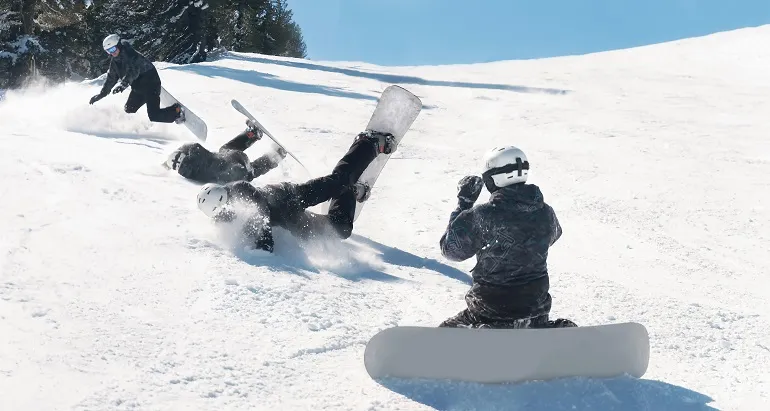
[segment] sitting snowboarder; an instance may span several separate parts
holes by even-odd
[[[468,308],[441,323],[440,327],[497,328],[548,328],[577,326],[572,321],[564,319],[549,321],[551,302],[547,264],[548,249],[561,237],[562,230],[554,211],[544,200],[538,185],[526,184],[530,164],[524,153],[516,147],[505,147],[492,150],[486,155],[483,176],[465,176],[458,183],[458,207],[451,213],[449,225],[440,240],[441,254],[452,261],[462,261],[476,255],[477,263],[472,270],[473,283],[465,298]],[[474,206],[484,185],[491,194],[489,202]]]
[[[155,122],[169,123],[173,122],[180,123],[184,121],[184,113],[181,105],[177,103],[165,108],[160,109],[161,80],[155,67],[150,60],[138,52],[127,41],[122,41],[119,35],[112,34],[103,39],[103,48],[111,57],[106,79],[100,93],[91,98],[89,104],[93,104],[108,95],[111,89],[113,94],[119,93],[131,86],[131,91],[124,107],[126,113],[136,113],[143,105],[147,104],[147,113],[150,121]],[[112,90],[118,80],[122,80],[120,84]]]
[[[263,132],[249,120],[246,120],[247,128],[230,141],[221,146],[217,153],[213,153],[198,143],[191,143],[185,144],[172,152],[165,163],[168,168],[176,171],[185,178],[201,183],[213,183],[224,184],[243,180],[249,182],[275,168],[287,154],[285,150],[279,146],[273,151],[262,156],[251,162],[248,156],[244,151],[263,137]]]
[[[357,181],[369,165],[380,154],[390,154],[396,150],[397,143],[393,135],[367,131],[358,135],[347,152],[339,161],[329,175],[313,179],[301,184],[285,182],[256,187],[244,181],[235,182],[222,185],[212,183],[204,185],[197,197],[199,210],[218,222],[232,222],[236,217],[235,204],[245,204],[249,211],[242,233],[255,248],[272,252],[274,247],[272,231],[275,226],[286,229],[298,238],[305,240],[331,234],[341,239],[348,238],[352,234],[356,203],[368,200],[370,187]],[[329,200],[330,204],[327,215],[310,212],[306,209]]]

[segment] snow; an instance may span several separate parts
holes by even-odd
[[[0,393],[0,409],[94,410],[107,409],[266,409],[295,410],[462,409],[593,410],[762,409],[770,402],[770,310],[770,207],[770,127],[768,25],[646,47],[583,56],[451,66],[383,67],[357,62],[315,62],[232,52],[220,61],[181,66],[158,64],[165,87],[209,122],[209,149],[215,149],[244,128],[244,118],[229,106],[230,98],[239,99],[317,175],[328,172],[366,123],[381,90],[395,82],[419,95],[426,107],[380,177],[350,240],[303,245],[279,230],[276,255],[245,251],[230,233],[215,229],[194,203],[198,187],[161,167],[168,151],[193,138],[182,125],[150,124],[143,110],[133,116],[121,112],[126,95],[110,96],[90,107],[87,100],[99,91],[97,82],[7,92],[0,105],[0,164],[5,194],[0,204]],[[644,378],[578,379],[496,386],[439,382],[372,381],[365,372],[362,357],[366,341],[380,329],[396,325],[435,325],[462,309],[473,259],[457,264],[441,257],[437,244],[454,204],[456,180],[478,170],[485,151],[503,143],[523,147],[532,165],[530,177],[557,211],[565,233],[549,254],[554,316],[570,318],[582,325],[631,321],[643,322],[651,334],[651,363]],[[290,159],[255,184],[307,178]],[[248,151],[253,158],[266,147],[261,141]]]

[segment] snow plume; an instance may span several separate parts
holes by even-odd
[[[21,120],[13,123],[22,124],[26,127],[37,127],[54,128],[61,131],[68,131],[106,138],[144,138],[160,143],[170,140],[189,139],[188,133],[174,124],[153,123],[149,121],[144,107],[134,114],[127,113],[122,109],[129,92],[116,95],[108,95],[93,105],[89,105],[89,101],[92,96],[99,93],[99,87],[88,83],[69,82],[56,84],[43,77],[39,77],[22,89],[8,90],[4,99],[0,99],[0,117],[9,116]],[[39,119],[45,118],[44,125]]]
[[[213,230],[211,240],[241,259],[253,265],[262,266],[275,266],[276,264],[290,266],[297,270],[315,272],[328,272],[344,278],[352,278],[364,272],[385,269],[379,256],[371,249],[352,242],[344,242],[334,233],[329,230],[308,240],[300,240],[283,228],[273,226],[274,252],[271,253],[255,248],[253,237],[248,237],[243,234],[248,224],[253,229],[252,219],[256,214],[247,204],[239,203],[229,207],[236,217],[232,221],[213,223]]]

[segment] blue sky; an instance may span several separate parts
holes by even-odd
[[[302,29],[310,59],[360,61],[383,65],[424,65],[485,62],[514,59],[524,59],[586,53],[644,45],[770,23],[770,0],[287,0],[296,21]]]

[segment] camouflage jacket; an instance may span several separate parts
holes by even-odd
[[[458,208],[450,215],[450,223],[440,241],[442,254],[450,260],[461,261],[477,255],[477,263],[472,270],[474,286],[494,287],[519,286],[547,276],[547,259],[549,248],[558,240],[563,232],[553,209],[545,203],[539,187],[531,184],[515,184],[492,192],[489,202],[477,205],[465,210]]]
[[[142,74],[155,68],[151,61],[137,51],[127,42],[121,41],[119,46],[120,52],[117,57],[111,57],[109,68],[105,82],[99,95],[106,96],[119,80],[126,86],[130,85]]]

